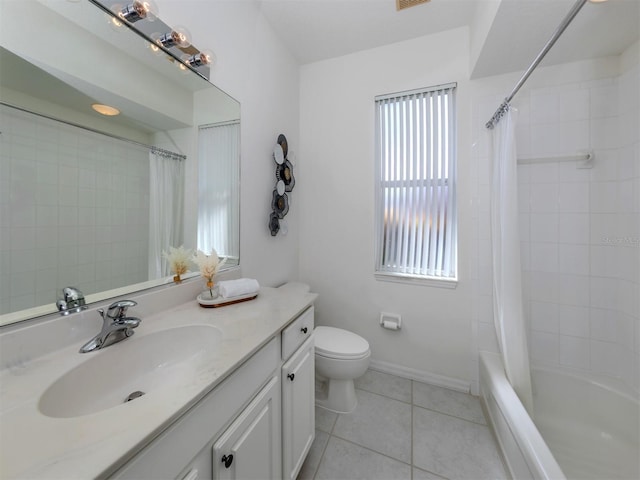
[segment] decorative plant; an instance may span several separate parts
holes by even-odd
[[[169,247],[169,252],[163,251],[162,255],[169,263],[171,270],[175,275],[173,278],[174,282],[178,283],[182,282],[180,276],[186,273],[191,262],[192,250],[184,248],[183,244],[179,248]]]
[[[207,255],[198,249],[193,258],[193,262],[198,265],[201,273],[201,276],[207,280],[206,284],[213,298],[213,287],[214,285],[213,280],[219,269],[226,261],[226,257],[220,260],[215,249],[212,249],[211,255]]]

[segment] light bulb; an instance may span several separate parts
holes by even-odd
[[[170,48],[176,46],[180,48],[185,48],[191,45],[190,40],[191,37],[188,31],[185,27],[179,26],[181,27],[175,27],[169,32],[162,34],[157,37],[156,42],[166,48]]]
[[[132,3],[127,5],[120,10],[118,14],[119,17],[131,23],[134,23],[145,18],[149,21],[154,21],[157,16],[157,8],[151,0],[136,0]]]
[[[183,60],[184,62],[194,68],[196,68],[205,65],[212,65],[215,61],[215,57],[212,51],[207,50],[203,50],[193,55],[184,57]]]

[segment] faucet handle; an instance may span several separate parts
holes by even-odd
[[[129,307],[137,306],[137,302],[130,300],[122,300],[113,303],[108,307],[107,312],[107,316],[113,319],[118,319],[124,317]]]

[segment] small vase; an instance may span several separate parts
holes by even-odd
[[[176,284],[180,284],[182,280],[180,276],[180,274],[176,274],[175,276],[174,274],[173,280]]]
[[[219,294],[218,290],[218,286],[213,283],[215,282],[209,281],[205,283],[207,288],[203,291],[201,295],[203,299],[213,300],[217,298],[218,298]]]

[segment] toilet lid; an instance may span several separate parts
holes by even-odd
[[[339,328],[323,326],[319,326],[315,328],[315,353],[327,357],[340,359],[359,358],[366,356],[369,352],[369,343],[362,337],[352,332]]]

